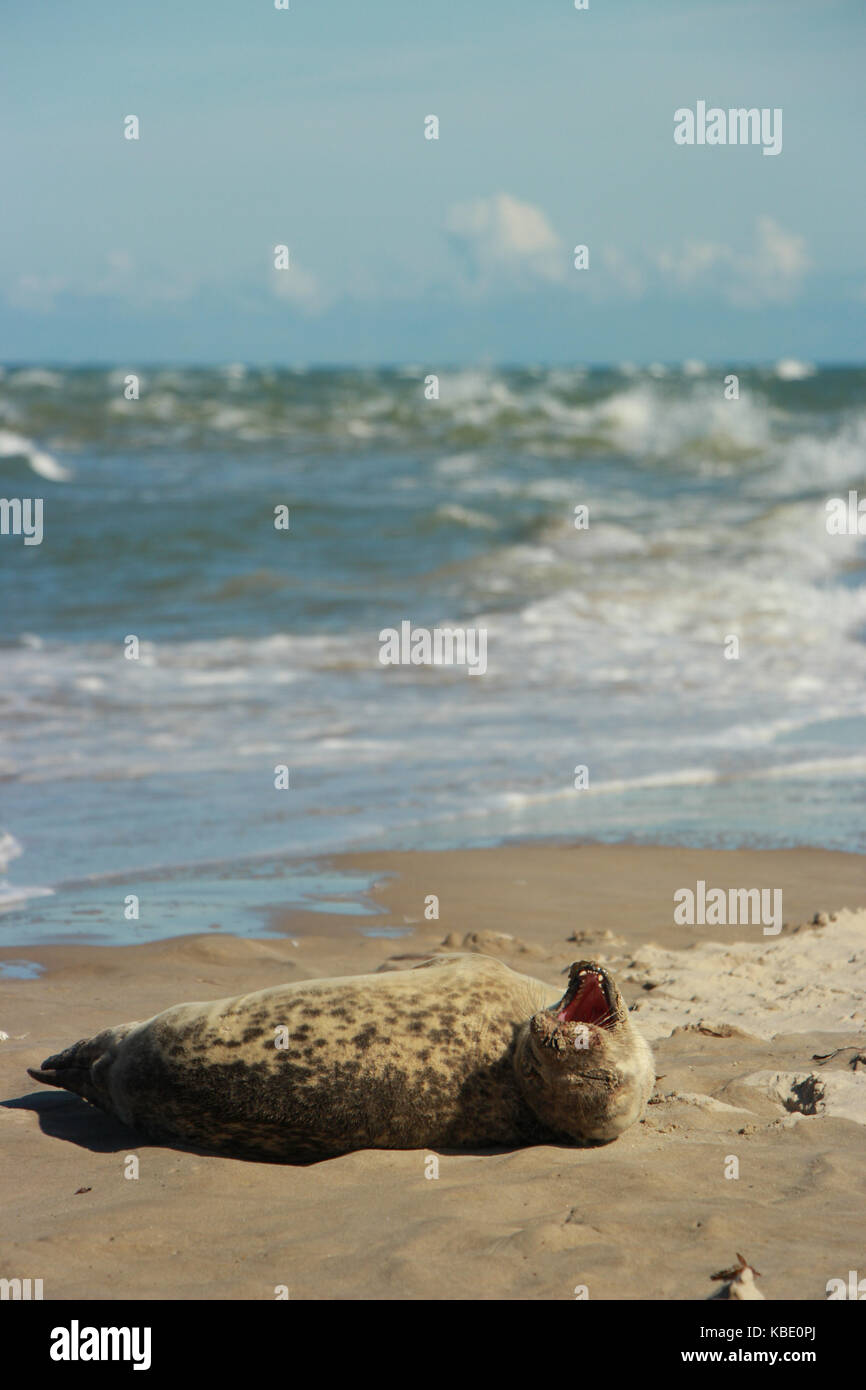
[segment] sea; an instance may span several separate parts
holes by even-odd
[[[863,852],[866,843],[866,538],[852,525],[827,529],[832,508],[866,496],[866,369],[782,361],[762,367],[680,365],[574,367],[331,369],[7,366],[0,375],[0,497],[42,501],[42,543],[26,544],[7,509],[0,564],[0,944],[140,942],[207,930],[266,935],[276,907],[347,913],[363,931],[375,876],[331,864],[339,851],[471,847],[531,841],[616,842],[714,847],[814,847]],[[383,665],[381,633],[404,623],[485,633],[485,672],[454,664]]]

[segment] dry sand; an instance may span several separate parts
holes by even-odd
[[[461,852],[353,855],[342,863],[380,872],[381,916],[364,919],[273,911],[279,939],[247,940],[213,933],[127,948],[31,947],[20,941],[0,950],[0,959],[29,958],[47,967],[39,980],[0,983],[2,1138],[0,1277],[43,1278],[45,1298],[271,1299],[283,1284],[292,1298],[571,1299],[580,1285],[598,1298],[704,1299],[716,1292],[709,1275],[745,1256],[766,1299],[825,1299],[826,1282],[865,1265],[866,1067],[852,1064],[866,1044],[866,911],[866,880],[866,859],[821,851],[721,852],[633,847],[530,847]],[[610,964],[655,1052],[659,1082],[646,1119],[609,1147],[584,1150],[549,1145],[511,1152],[441,1155],[436,1179],[424,1151],[356,1153],[305,1167],[260,1164],[180,1151],[149,1143],[69,1094],[37,1088],[24,1069],[80,1037],[188,999],[216,998],[295,979],[410,966],[443,948],[480,949],[554,984],[572,959],[596,956]],[[771,938],[759,926],[690,928],[673,925],[673,892],[700,879],[716,887],[781,887],[787,926]],[[376,925],[411,927],[399,941],[360,935]],[[427,894],[440,897],[439,920],[423,919]],[[139,1156],[139,1178],[124,1177],[129,1154]]]

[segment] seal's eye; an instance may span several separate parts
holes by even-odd
[[[612,1013],[601,976],[597,971],[583,970],[577,977],[577,987],[574,993],[557,1016],[560,1023],[579,1022],[601,1026],[609,1025],[612,1020]]]

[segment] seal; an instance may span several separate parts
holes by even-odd
[[[69,1090],[153,1138],[227,1154],[281,1161],[305,1161],[364,1148],[471,1149],[548,1142],[607,1143],[640,1118],[655,1082],[651,1050],[633,1026],[615,981],[597,961],[573,963],[565,994],[482,954],[439,956],[405,971],[299,982],[210,1003],[179,1004],[144,1022],[116,1026],[47,1059],[29,1074],[41,1082]]]

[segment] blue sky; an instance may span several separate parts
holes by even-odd
[[[866,13],[861,0],[658,0],[592,0],[584,13],[569,0],[367,0],[292,0],[288,13],[263,0],[148,0],[147,4],[47,0],[35,6],[4,6],[0,122],[4,213],[0,244],[0,360],[52,362],[416,362],[756,361],[795,355],[823,362],[866,358],[866,185],[864,180]],[[783,150],[774,158],[753,147],[679,147],[673,142],[674,111],[703,99],[710,105],[783,108]],[[575,271],[571,252],[577,242],[590,246],[590,269]],[[139,142],[123,139],[123,118],[133,112],[142,122]],[[290,246],[291,270],[273,271],[273,246]],[[424,117],[439,117],[440,140],[424,140]]]

